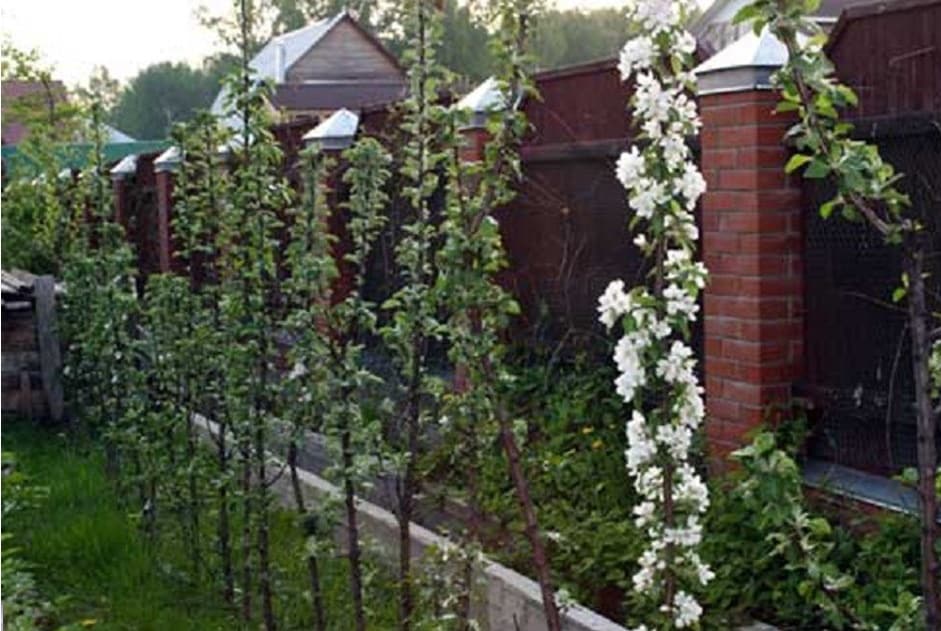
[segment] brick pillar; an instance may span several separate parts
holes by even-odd
[[[718,464],[733,450],[747,443],[746,434],[760,425],[777,406],[790,404],[792,383],[803,373],[802,223],[800,190],[797,180],[783,172],[790,153],[782,143],[782,136],[793,121],[790,116],[772,113],[778,98],[774,92],[757,86],[734,91],[724,90],[699,95],[703,122],[701,167],[709,186],[703,200],[703,258],[712,275],[704,299],[706,403],[707,409],[706,434],[714,464]]]
[[[128,181],[123,177],[112,177],[112,184],[115,214],[115,222],[123,228],[126,234],[128,234]]]
[[[166,274],[171,270],[172,258],[171,224],[173,177],[172,171],[163,169],[155,172],[158,210],[157,230],[158,234],[158,253],[159,271]]]

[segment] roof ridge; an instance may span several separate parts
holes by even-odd
[[[278,41],[300,33],[300,32],[315,28],[321,28],[337,18],[337,16],[345,12],[345,10],[337,15],[322,18],[295,29],[281,33],[272,37],[270,42],[276,42]]]

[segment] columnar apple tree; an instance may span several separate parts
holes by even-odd
[[[628,10],[642,34],[628,41],[621,52],[619,68],[623,79],[635,85],[630,111],[637,130],[634,144],[617,161],[617,177],[627,190],[634,243],[652,264],[647,283],[627,289],[623,280],[613,280],[599,300],[600,321],[620,333],[613,357],[620,373],[615,382],[616,392],[633,408],[627,426],[626,465],[641,500],[634,509],[637,524],[647,536],[633,584],[641,602],[656,603],[637,629],[696,627],[703,611],[693,594],[713,577],[697,550],[702,537],[701,516],[709,505],[707,487],[689,459],[694,435],[704,419],[704,405],[692,349],[689,344],[691,324],[699,312],[697,301],[708,273],[695,258],[699,235],[693,212],[706,184],[692,157],[686,138],[698,133],[701,124],[692,94],[695,79],[690,71],[696,40],[681,26],[694,4],[686,0],[648,0],[631,5]]]

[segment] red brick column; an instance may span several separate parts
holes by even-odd
[[[158,240],[158,253],[159,269],[161,273],[171,272],[173,253],[171,231],[172,196],[173,184],[173,175],[172,171],[164,169],[155,172],[158,209],[158,220],[157,224]]]
[[[796,180],[782,171],[790,153],[782,143],[782,136],[793,121],[788,115],[773,114],[777,96],[769,90],[751,89],[699,96],[703,122],[701,167],[709,187],[703,198],[703,258],[712,275],[704,299],[706,403],[707,407],[706,435],[715,462],[747,442],[746,434],[761,424],[773,407],[789,403],[792,384],[802,374],[803,360],[802,227],[800,189]]]
[[[128,185],[125,177],[112,177],[112,184],[115,213],[115,222],[123,228],[126,235],[128,232]]]

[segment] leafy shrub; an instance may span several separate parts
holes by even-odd
[[[0,559],[0,582],[2,582],[3,626],[12,631],[29,631],[42,628],[52,613],[52,604],[43,598],[38,588],[30,565],[20,556],[18,548],[11,545],[14,536],[5,531],[2,536],[2,555]],[[35,507],[46,496],[46,489],[32,484],[27,476],[16,467],[14,455],[6,452],[2,454],[3,474],[2,515],[4,520],[24,513]]]
[[[540,523],[547,537],[553,569],[561,586],[577,600],[615,616],[622,605],[604,594],[619,594],[629,589],[640,542],[631,512],[635,501],[632,487],[624,482],[623,452],[627,442],[622,429],[622,404],[610,393],[614,371],[580,358],[563,367],[532,360],[514,367],[515,378],[507,387],[506,395],[524,442],[522,453]],[[497,516],[502,528],[516,535],[524,528],[506,474],[506,464],[496,446],[484,462],[481,476],[484,513]],[[530,553],[525,547],[509,545],[501,553],[501,559],[526,572]]]
[[[807,507],[798,464],[771,432],[761,432],[750,445],[733,454],[742,468],[715,490],[707,527],[705,551],[717,574],[707,593],[711,622],[718,626],[753,616],[776,624],[805,629],[842,628],[884,629],[917,629],[919,608],[917,567],[918,541],[916,520],[903,516],[883,517],[866,533],[863,523],[835,528],[827,518]]]

